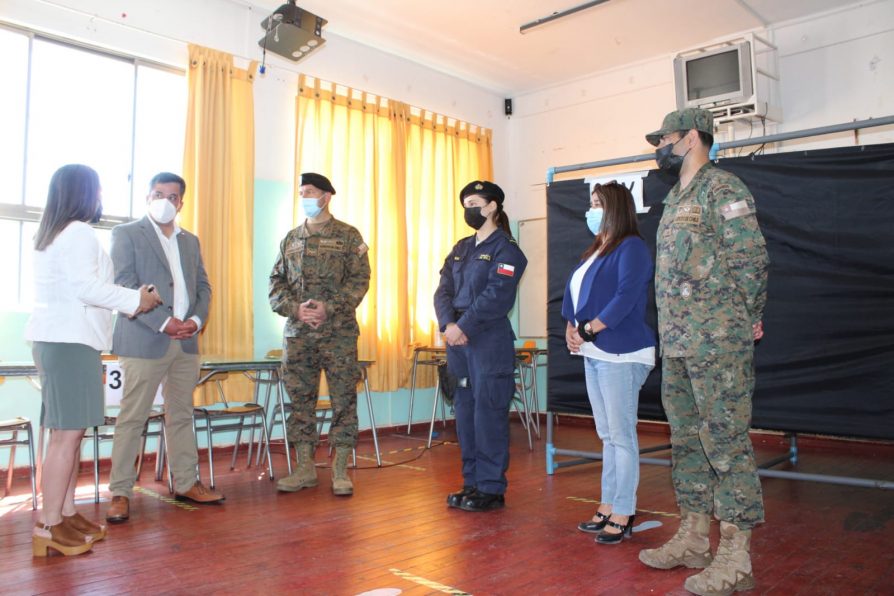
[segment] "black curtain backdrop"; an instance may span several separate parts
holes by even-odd
[[[755,348],[757,377],[752,424],[755,428],[869,438],[894,439],[894,144],[810,151],[720,160],[718,166],[739,176],[755,196],[760,226],[767,242],[770,259],[767,306],[764,315],[765,336]],[[591,414],[580,357],[570,357],[565,346],[561,306],[566,279],[591,239],[583,214],[589,207],[589,186],[582,180],[554,182],[548,189],[548,410],[556,412]],[[675,181],[660,171],[651,171],[644,181],[644,204],[652,208],[640,217],[640,230],[654,253],[655,234],[663,209],[662,201]],[[660,360],[641,391],[639,413],[642,419],[665,420],[660,401]],[[657,328],[653,291],[650,287],[649,324]]]

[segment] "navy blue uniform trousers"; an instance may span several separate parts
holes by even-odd
[[[509,409],[515,388],[514,375],[515,358],[514,335],[508,318],[503,320],[472,339],[464,346],[451,346],[447,348],[448,369],[455,377],[468,379],[468,387],[457,387],[454,400],[457,432],[461,451],[464,486],[475,486],[479,491],[492,494],[505,494],[507,483],[505,474],[509,464]]]

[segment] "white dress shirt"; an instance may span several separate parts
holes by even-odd
[[[148,219],[156,233],[166,256],[173,280],[173,318],[183,321],[190,305],[188,293],[182,267],[179,249],[178,236],[182,230],[174,223],[174,228],[170,238],[166,236],[150,215]],[[195,315],[189,318],[196,322],[197,330],[202,329],[202,320]],[[168,317],[159,330],[162,333],[172,317]]]
[[[33,261],[35,289],[33,310],[25,329],[25,339],[31,341],[84,344],[100,351],[112,349],[112,311],[116,310],[129,315],[139,309],[140,299],[139,291],[114,285],[114,272],[111,260],[100,244],[92,227],[85,222],[73,221],[66,226],[43,251],[34,251]]]

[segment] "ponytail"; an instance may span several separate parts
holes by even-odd
[[[512,238],[511,228],[510,230],[508,215],[502,210],[502,205],[498,204],[498,210],[493,214],[496,225],[508,235]]]

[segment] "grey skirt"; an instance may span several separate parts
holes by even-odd
[[[34,361],[38,370],[42,391],[41,425],[49,429],[72,430],[84,429],[103,424],[104,420],[104,400],[103,373],[100,352],[87,345],[70,343],[40,342],[34,341],[32,350]]]

